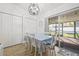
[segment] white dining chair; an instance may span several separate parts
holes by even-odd
[[[55,56],[56,55],[55,52],[55,47],[57,38],[57,34],[56,36],[53,36],[50,44],[46,44],[46,50],[48,50],[47,55],[51,56]]]
[[[44,47],[42,42],[40,42],[36,37],[35,39],[35,34],[30,34],[31,38],[31,43],[32,41],[31,45],[31,49],[32,51],[34,46],[34,54],[35,56],[38,55],[42,56],[42,52],[44,51],[42,51]],[[36,35],[37,35],[37,34],[36,33]]]
[[[0,42],[0,56],[3,56],[3,46]]]
[[[30,34],[31,41],[30,39],[31,43],[31,50],[32,52],[34,47],[34,54],[36,57],[37,53],[37,42],[35,36],[35,34]]]
[[[55,57],[56,54],[55,47],[57,43],[57,38],[58,40],[57,33],[54,37],[54,40],[51,45],[53,49],[53,54]]]
[[[25,46],[27,50],[30,50],[31,46],[29,45],[31,45],[30,38],[28,33],[25,33],[24,40]]]

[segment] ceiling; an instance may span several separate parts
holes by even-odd
[[[0,3],[0,10],[3,11],[10,13],[14,12],[12,13],[17,14],[22,16],[25,15],[29,15],[28,11],[28,7],[30,3]],[[49,11],[54,9],[62,5],[61,3],[38,3],[40,10],[40,12],[38,16],[39,16],[43,15],[43,17],[45,13],[49,12]]]
[[[60,12],[68,9],[69,8],[71,8],[79,6],[79,4],[75,3],[77,4],[73,3],[75,4],[71,3],[73,4],[69,3],[71,4],[65,3],[38,3],[40,10],[39,15],[35,16],[39,18],[46,17],[53,15]],[[0,3],[0,11],[14,14],[22,16],[30,16],[28,12],[28,7],[30,3]],[[68,7],[68,8],[67,9],[67,7]]]

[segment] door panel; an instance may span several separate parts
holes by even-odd
[[[10,15],[6,14],[1,14],[2,16],[2,22],[0,19],[2,26],[2,32],[1,36],[2,34],[2,39],[0,39],[4,41],[3,42],[4,47],[10,46],[13,45],[20,43],[21,43],[22,39],[22,18],[20,17]]]

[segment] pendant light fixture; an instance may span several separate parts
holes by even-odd
[[[38,4],[32,3],[31,3],[28,8],[29,14],[32,15],[38,15],[40,10]]]

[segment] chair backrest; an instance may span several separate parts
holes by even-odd
[[[36,43],[35,34],[30,34],[31,42],[32,45],[35,46],[36,46]]]
[[[24,38],[25,43],[28,39],[28,33],[25,33]]]
[[[24,40],[25,44],[31,45],[29,44],[31,44],[30,37],[29,33],[26,33],[24,37]]]
[[[51,46],[55,46],[57,42],[57,34],[52,36]]]
[[[33,38],[35,37],[35,34],[30,34],[30,37]]]

